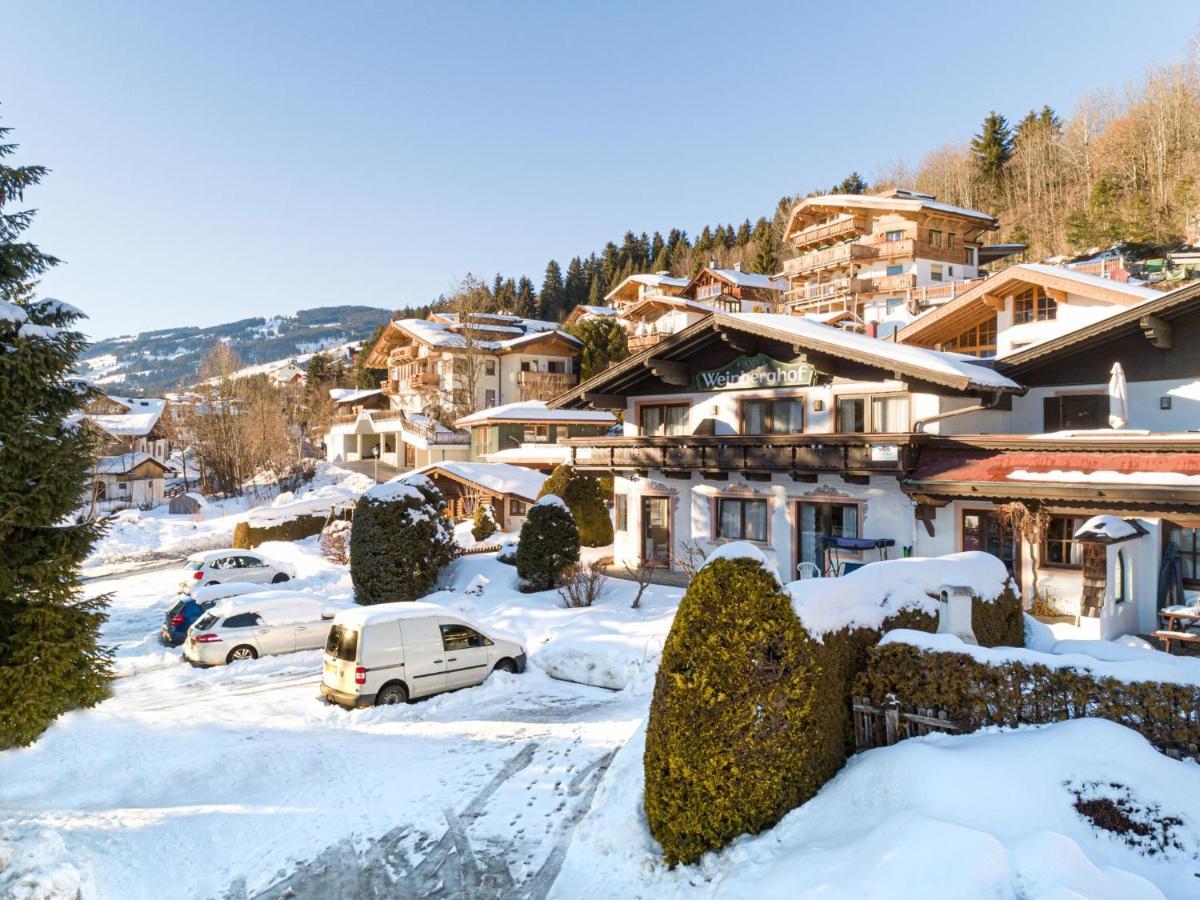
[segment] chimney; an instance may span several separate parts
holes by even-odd
[[[710,258],[708,267],[711,269],[716,269],[717,265],[716,260]]]
[[[865,330],[866,336],[874,338],[878,336],[878,323],[874,322],[865,323]]]
[[[742,263],[739,261],[734,264],[734,270],[738,272],[742,272]]]

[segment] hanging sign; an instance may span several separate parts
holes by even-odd
[[[693,378],[695,389],[703,391],[714,391],[767,388],[808,386],[815,383],[816,369],[809,362],[783,363],[760,353],[752,356],[741,356],[722,367],[696,373]]]

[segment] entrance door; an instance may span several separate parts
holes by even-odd
[[[642,560],[668,569],[671,564],[671,544],[670,511],[671,497],[643,497],[642,502]]]
[[[407,442],[403,442],[404,453],[403,468],[406,471],[416,467],[415,449],[413,445]]]
[[[978,550],[986,552],[1000,559],[1005,565],[1016,584],[1020,586],[1020,558],[1019,543],[1013,526],[1004,524],[992,510],[963,510],[961,522],[962,550]]]

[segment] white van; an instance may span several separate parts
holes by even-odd
[[[482,683],[492,671],[524,672],[526,661],[525,648],[515,639],[491,632],[438,604],[422,602],[399,602],[359,607],[336,614],[328,634],[324,658],[321,692],[326,699],[347,708],[395,703]]]
[[[350,602],[328,600],[297,591],[267,590],[220,600],[210,608],[189,628],[183,651],[185,658],[197,666],[214,666],[270,655],[324,647],[330,623],[338,613],[353,606]]]

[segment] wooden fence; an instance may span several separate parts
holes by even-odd
[[[892,697],[883,707],[871,706],[866,698],[859,698],[852,704],[856,750],[860,751],[883,746],[890,746],[903,739],[937,732],[946,733],[959,733],[964,730],[951,721],[944,710],[920,709],[913,711],[904,711],[900,703]]]
[[[462,550],[460,555],[471,555],[495,552],[499,551],[502,545],[489,545],[485,546],[477,546]]]

